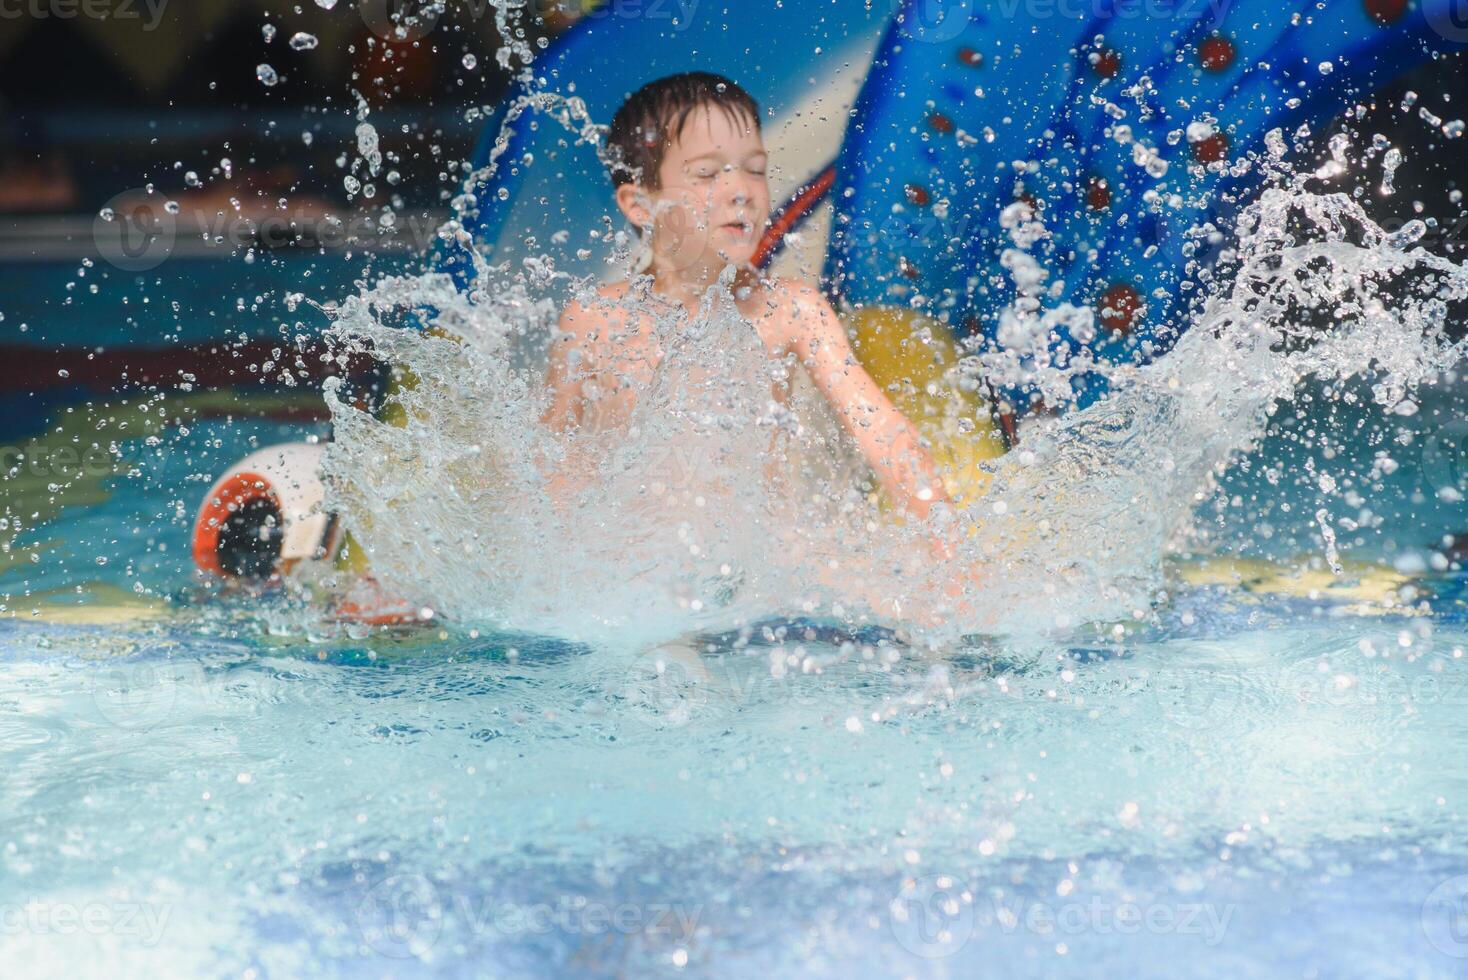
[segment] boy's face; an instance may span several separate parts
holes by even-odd
[[[700,262],[717,267],[727,263],[742,265],[751,261],[764,231],[770,209],[766,151],[754,119],[741,115],[732,115],[714,107],[702,106],[690,113],[684,129],[668,148],[659,168],[659,189],[652,191],[636,188],[652,202],[653,249],[665,268],[686,269]],[[645,210],[640,217],[629,212],[629,217],[641,224],[647,217]]]

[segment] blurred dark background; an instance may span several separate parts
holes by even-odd
[[[398,3],[342,0],[327,11],[312,0],[292,4],[263,0],[7,0],[0,8],[0,214],[61,214],[93,210],[121,190],[153,181],[160,191],[185,190],[184,173],[192,169],[209,185],[222,156],[233,161],[233,187],[243,191],[290,191],[340,199],[339,137],[352,134],[361,93],[377,126],[404,127],[440,152],[401,161],[397,193],[416,205],[441,206],[436,177],[446,161],[461,159],[473,145],[478,128],[465,109],[493,104],[505,93],[509,77],[493,57],[502,42],[487,2],[454,9],[421,38],[412,20],[393,21]],[[554,3],[539,3],[545,13],[520,20],[531,44],[560,32],[576,19]],[[262,83],[260,65],[270,65],[279,81]]]
[[[488,0],[472,0],[420,17],[424,4],[379,0],[3,0],[0,4],[0,441],[35,433],[64,405],[186,383],[193,393],[225,388],[271,395],[266,401],[232,398],[222,412],[320,422],[319,380],[337,369],[310,346],[328,320],[307,305],[293,318],[283,297],[294,294],[323,305],[338,301],[376,273],[420,266],[460,187],[486,112],[504,97],[512,76],[494,57],[504,43]],[[537,0],[514,19],[520,38],[539,49],[590,9],[582,0]],[[254,367],[303,335],[308,340],[295,386]],[[357,130],[365,120],[378,135],[382,157],[374,166]]]

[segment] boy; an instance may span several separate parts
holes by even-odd
[[[633,94],[614,116],[608,136],[616,205],[645,239],[651,253],[650,294],[688,317],[696,316],[711,287],[728,290],[735,307],[751,323],[770,359],[794,358],[809,375],[897,508],[921,518],[944,496],[943,482],[918,433],[856,360],[841,322],[819,291],[794,281],[765,279],[750,265],[769,218],[770,200],[758,105],[734,82],[708,73],[686,73],[651,82]],[[543,420],[557,431],[614,429],[625,424],[663,357],[646,297],[636,296],[634,283],[624,281],[601,287],[590,302],[571,301],[561,316],[547,372],[554,399]],[[771,395],[781,401],[788,393],[777,389]]]

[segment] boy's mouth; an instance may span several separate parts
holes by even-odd
[[[735,220],[722,224],[720,228],[731,232],[737,235],[746,236],[752,234],[753,230],[753,223],[748,221]]]

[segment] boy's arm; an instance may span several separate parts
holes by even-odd
[[[561,314],[550,347],[546,381],[551,391],[551,402],[541,416],[541,422],[554,432],[564,436],[579,428],[585,421],[586,395],[582,385],[597,368],[595,346],[607,319],[578,301],[572,300]],[[554,503],[565,511],[587,484],[589,470],[581,450],[568,445],[566,454],[556,461],[542,457],[541,468],[547,480],[546,487]]]
[[[882,485],[897,505],[925,518],[932,504],[946,498],[942,478],[915,427],[906,419],[856,359],[843,326],[827,300],[817,290],[802,284],[792,288],[794,338],[796,351],[818,389],[834,409],[843,428],[851,435]]]
[[[581,385],[591,367],[591,339],[594,332],[593,315],[589,309],[578,301],[572,300],[563,311],[550,345],[546,380],[552,394],[551,403],[541,417],[542,423],[559,433],[565,433],[581,424],[583,420],[584,396]]]

